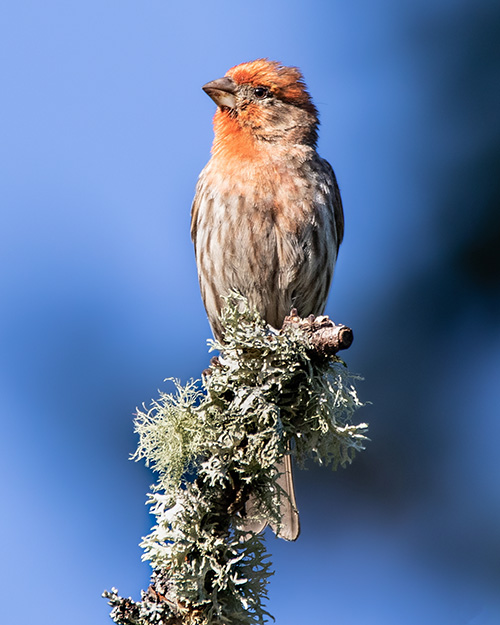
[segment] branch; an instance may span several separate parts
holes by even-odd
[[[222,351],[204,374],[201,385],[191,382],[184,386],[176,382],[176,394],[162,393],[149,410],[139,410],[135,424],[140,442],[134,459],[143,459],[158,475],[158,482],[153,486],[149,501],[157,523],[142,543],[144,558],[150,560],[153,570],[151,584],[138,602],[120,597],[115,589],[104,594],[113,608],[110,616],[119,625],[262,625],[270,615],[263,607],[267,594],[268,577],[272,574],[262,535],[248,530],[249,524],[269,523],[279,529],[281,518],[279,511],[283,493],[277,481],[279,465],[292,446],[299,463],[310,457],[323,464],[346,466],[364,446],[367,424],[352,425],[351,416],[361,405],[353,383],[356,378],[334,354],[352,342],[352,332],[344,326],[336,326],[326,317],[299,318],[293,310],[280,332],[272,331],[239,295],[233,295],[228,300],[222,319],[226,331],[223,344],[212,343],[212,348]],[[253,505],[244,507],[250,495]]]
[[[351,345],[353,341],[353,334],[352,329],[344,325],[337,325],[327,316],[317,316],[311,315],[306,318],[299,317],[296,309],[292,309],[290,315],[285,318],[282,331],[286,331],[289,327],[302,331],[309,339],[311,348],[309,353],[313,356],[323,359],[331,359],[338,351],[348,349]]]

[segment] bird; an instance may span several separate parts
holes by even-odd
[[[332,166],[317,153],[319,118],[300,69],[264,58],[235,65],[222,77],[206,83],[201,89],[218,105],[213,119],[214,137],[210,159],[199,176],[191,211],[191,235],[194,245],[201,294],[214,337],[223,343],[224,329],[221,323],[221,311],[230,292],[240,292],[271,327],[279,329],[293,308],[301,317],[323,314],[344,230],[344,213],[338,184]],[[278,482],[287,494],[280,507],[281,522],[274,532],[287,540],[296,540],[301,530],[295,495],[290,454],[286,454],[280,466]]]

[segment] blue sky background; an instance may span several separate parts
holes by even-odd
[[[114,586],[137,599],[149,580],[149,565],[140,562],[139,540],[152,525],[144,504],[152,475],[127,459],[136,446],[131,417],[135,407],[156,397],[165,377],[196,378],[208,363],[206,340],[210,333],[199,294],[189,227],[190,206],[198,173],[209,158],[214,105],[199,87],[237,63],[265,56],[300,67],[321,114],[320,153],[334,165],[343,194],[347,226],[327,313],[354,328],[356,341],[345,357],[351,369],[366,377],[359,388],[362,398],[373,401],[358,417],[370,422],[372,443],[350,468],[335,473],[314,467],[296,474],[303,531],[298,543],[288,544],[268,536],[276,574],[271,583],[269,608],[279,624],[328,623],[347,625],[494,625],[500,623],[500,455],[499,451],[500,307],[500,7],[494,1],[324,1],[184,2],[121,0],[15,0],[0,7],[0,289],[0,481],[1,485],[0,580],[4,624],[101,625],[111,622],[101,592]]]

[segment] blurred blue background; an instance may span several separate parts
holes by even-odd
[[[344,199],[347,228],[327,312],[355,329],[355,344],[345,355],[350,368],[366,377],[358,388],[363,399],[373,401],[357,417],[369,422],[372,441],[351,467],[336,473],[315,467],[297,474],[303,533],[295,545],[268,538],[275,569],[268,606],[279,624],[338,623],[345,625],[494,625],[500,623],[500,205],[500,5],[495,1],[426,0],[416,3],[328,0],[172,3],[165,0],[15,0],[0,7],[0,203],[1,571],[2,623],[96,625],[111,623],[102,591],[116,585],[122,595],[138,597],[149,581],[149,565],[140,562],[139,541],[152,525],[144,504],[152,475],[128,459],[136,445],[131,418],[136,406],[156,397],[165,377],[197,378],[209,359],[205,342],[210,333],[199,294],[189,229],[190,207],[197,176],[209,157],[214,106],[199,87],[237,63],[264,56],[301,67],[321,115],[320,153],[334,165]]]

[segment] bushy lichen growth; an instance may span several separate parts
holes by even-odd
[[[351,462],[355,452],[364,448],[366,424],[353,425],[349,422],[353,413],[361,405],[353,383],[355,378],[340,359],[317,361],[310,359],[306,335],[292,327],[278,333],[270,329],[255,311],[249,310],[242,298],[235,295],[229,299],[223,315],[223,324],[226,329],[224,345],[212,342],[212,349],[221,350],[222,355],[204,377],[201,385],[191,382],[184,386],[175,381],[176,394],[162,393],[149,410],[139,411],[135,422],[140,442],[134,458],[143,460],[160,475],[149,500],[157,522],[150,535],[143,540],[144,558],[150,560],[154,571],[152,584],[139,603],[120,598],[115,590],[105,594],[113,606],[112,617],[116,623],[135,625],[186,623],[248,625],[265,622],[268,613],[263,608],[270,568],[262,537],[243,528],[244,505],[250,493],[257,504],[251,507],[256,520],[263,517],[279,529],[281,491],[276,482],[278,472],[276,465],[291,446],[300,462],[311,456],[320,463],[336,466]]]

